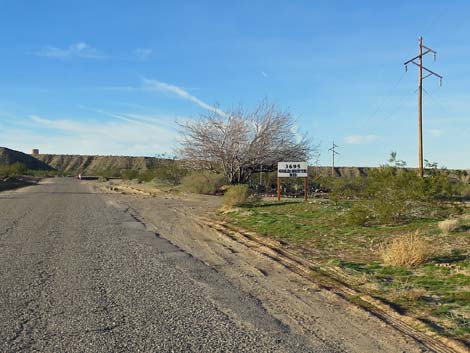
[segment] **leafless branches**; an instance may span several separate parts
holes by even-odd
[[[241,107],[225,113],[222,117],[218,112],[209,112],[197,120],[193,120],[180,123],[181,131],[181,143],[180,154],[182,158],[193,163],[200,168],[212,168],[216,166],[221,167],[229,183],[245,183],[253,173],[261,168],[265,171],[273,170],[279,161],[286,160],[308,160],[315,149],[305,135],[298,134],[294,120],[289,112],[280,110],[277,106],[269,103],[265,100],[252,111],[248,111]]]

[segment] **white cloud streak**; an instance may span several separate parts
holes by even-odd
[[[149,59],[149,58],[153,52],[154,51],[150,48],[138,48],[133,51],[134,55],[141,60],[145,60]]]
[[[174,130],[157,124],[139,124],[134,121],[121,120],[95,121],[91,120],[87,121],[70,119],[50,119],[32,114],[29,118],[29,124],[28,128],[0,132],[0,136],[6,145],[22,150],[29,150],[34,147],[40,148],[46,153],[95,154],[136,155],[152,155],[165,152],[171,152],[176,144],[176,134]]]
[[[436,137],[441,137],[444,133],[444,131],[440,129],[430,129],[429,132],[431,136]]]
[[[85,110],[92,112],[98,113],[115,119],[125,121],[133,124],[145,126],[150,128],[154,128],[157,126],[165,125],[170,128],[173,128],[172,124],[168,121],[171,120],[167,117],[151,116],[139,114],[118,114],[100,109],[85,106],[81,105],[78,105],[79,108]]]
[[[79,57],[83,58],[96,59],[105,57],[96,49],[90,46],[84,42],[79,42],[75,43],[64,49],[52,46],[47,46],[43,48],[35,53],[38,56],[56,58]]]
[[[349,144],[360,144],[373,142],[377,140],[378,138],[378,136],[374,135],[349,135],[351,136],[346,136],[344,139],[345,142]]]
[[[153,79],[149,79],[143,78],[143,88],[148,90],[160,92],[168,92],[176,95],[185,100],[190,101],[207,110],[212,111],[216,113],[221,116],[226,116],[226,113],[216,107],[211,105],[192,95],[184,89],[175,85],[170,84]]]

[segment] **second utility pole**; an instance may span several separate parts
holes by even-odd
[[[440,83],[442,86],[442,76],[430,70],[423,66],[423,56],[429,53],[433,53],[435,61],[437,52],[427,47],[422,44],[422,37],[419,37],[419,55],[411,59],[404,63],[406,71],[409,63],[415,64],[419,68],[418,89],[418,161],[419,165],[418,170],[419,177],[423,177],[423,144],[422,111],[422,103],[423,79],[433,75],[440,79]],[[423,77],[423,68],[427,73],[427,75]],[[419,59],[419,63],[414,62],[417,59]],[[427,50],[423,53],[423,48]]]
[[[336,150],[335,151],[336,147],[340,147],[334,143],[334,140],[332,147],[328,150],[332,152],[332,168],[331,166],[332,177],[336,176],[335,175],[335,155],[339,154]]]

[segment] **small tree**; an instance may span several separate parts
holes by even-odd
[[[299,160],[308,160],[315,149],[307,138],[298,134],[293,117],[289,112],[280,110],[277,106],[269,103],[265,100],[252,111],[247,111],[241,107],[226,113],[216,110],[211,111],[197,120],[191,120],[180,124],[181,130],[181,144],[180,153],[181,157],[198,168],[213,169],[221,169],[230,184],[247,183],[251,175],[256,172],[262,167],[264,171],[272,171],[276,168],[277,162],[284,160],[294,161]]]

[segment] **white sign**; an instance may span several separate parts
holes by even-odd
[[[278,162],[278,177],[307,177],[308,175],[308,169],[307,162]]]

